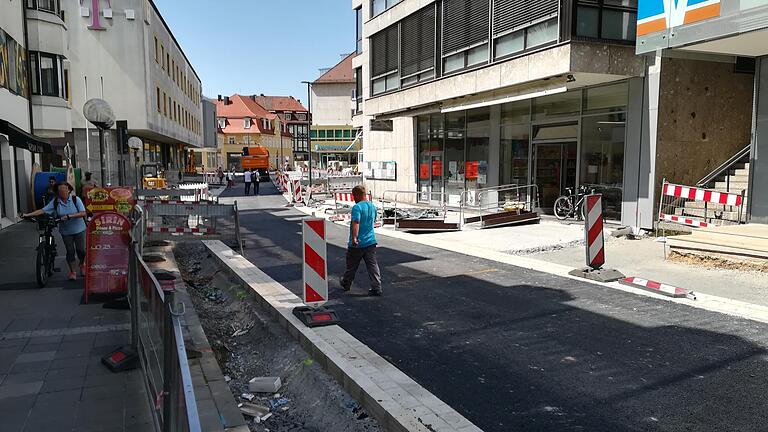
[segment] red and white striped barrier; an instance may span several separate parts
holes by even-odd
[[[146,230],[147,233],[183,233],[206,234],[213,234],[214,230],[210,228],[198,228],[178,227],[174,228],[162,227],[154,228],[156,227],[147,227]]]
[[[334,197],[336,202],[343,205],[352,205],[356,204],[353,194],[350,192],[335,192]],[[368,200],[373,202],[373,198],[372,194],[368,194]]]
[[[303,204],[304,200],[303,198],[302,191],[301,181],[299,180],[292,180],[292,189],[293,201],[298,204]]]
[[[327,251],[325,231],[325,220],[321,218],[305,218],[302,223],[303,245],[303,300],[306,305],[312,307],[317,307],[327,302],[328,298],[327,263]]]
[[[661,213],[660,216],[660,220],[664,220],[666,221],[673,222],[685,225],[700,228],[707,228],[710,224],[706,222],[699,220],[688,218],[682,216],[670,215]]]
[[[705,202],[724,205],[739,206],[742,204],[742,196],[738,194],[722,192],[706,189],[691,187],[668,183],[663,183],[663,194],[669,196],[689,199],[697,201]]]
[[[625,285],[643,289],[649,291],[675,298],[690,298],[695,300],[696,298],[693,291],[686,289],[637,277],[627,277],[619,280],[619,283]]]
[[[585,215],[586,258],[587,266],[596,269],[600,269],[605,263],[603,228],[602,194],[586,195],[585,204],[586,208]]]

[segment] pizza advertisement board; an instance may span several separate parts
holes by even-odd
[[[127,216],[135,206],[136,201],[133,187],[109,187],[105,188],[95,187],[84,191],[85,199],[85,206],[87,211],[94,214],[105,211],[116,212]]]
[[[126,294],[129,262],[129,255],[131,223],[124,215],[116,212],[103,211],[95,214],[88,225],[86,237],[87,247],[86,255],[85,302],[87,302],[90,294]]]

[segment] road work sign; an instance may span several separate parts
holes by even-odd
[[[603,227],[602,195],[598,194],[586,195],[584,206],[586,206],[584,214],[585,218],[586,261],[587,266],[596,269],[600,269],[605,263]]]
[[[320,306],[328,301],[327,261],[327,250],[326,239],[325,220],[321,218],[305,218],[302,222],[303,246],[303,297],[304,303],[308,306],[315,307]]]

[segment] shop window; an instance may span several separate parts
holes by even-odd
[[[512,102],[501,105],[501,124],[513,124],[526,123],[530,122],[530,110],[531,100],[524,100],[520,101]]]
[[[580,0],[576,8],[576,35],[581,37],[633,42],[636,38],[637,0]]]
[[[611,85],[589,88],[584,91],[584,114],[590,114],[605,113],[619,111],[625,111],[628,99],[628,83],[625,81],[620,83]]]
[[[584,117],[582,121],[581,152],[581,184],[595,188],[598,192],[603,194],[604,210],[606,217],[620,220],[623,182],[624,153],[626,129],[626,113],[615,113],[601,115]]]
[[[502,126],[500,137],[500,167],[499,172],[500,184],[509,184],[524,185],[528,183],[528,167],[530,136],[530,125],[526,123],[524,124],[510,125]]]
[[[467,189],[474,189],[486,187],[488,180],[488,163],[490,132],[490,108],[481,108],[467,111],[466,116],[466,150],[465,177]]]
[[[344,129],[346,130],[343,130],[343,138],[352,138],[352,131],[348,129]]]
[[[535,99],[533,103],[533,120],[539,120],[547,118],[576,115],[580,112],[581,104],[581,91],[572,91],[563,93],[555,94]]]
[[[335,138],[337,138],[338,139],[343,137],[343,131],[341,130],[335,130]]]

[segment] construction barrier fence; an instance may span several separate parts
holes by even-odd
[[[707,189],[676,184],[668,182],[664,179],[662,183],[658,221],[675,223],[698,228],[705,228],[711,226],[733,225],[745,222],[744,206],[745,202],[745,192],[737,193],[730,193]]]

